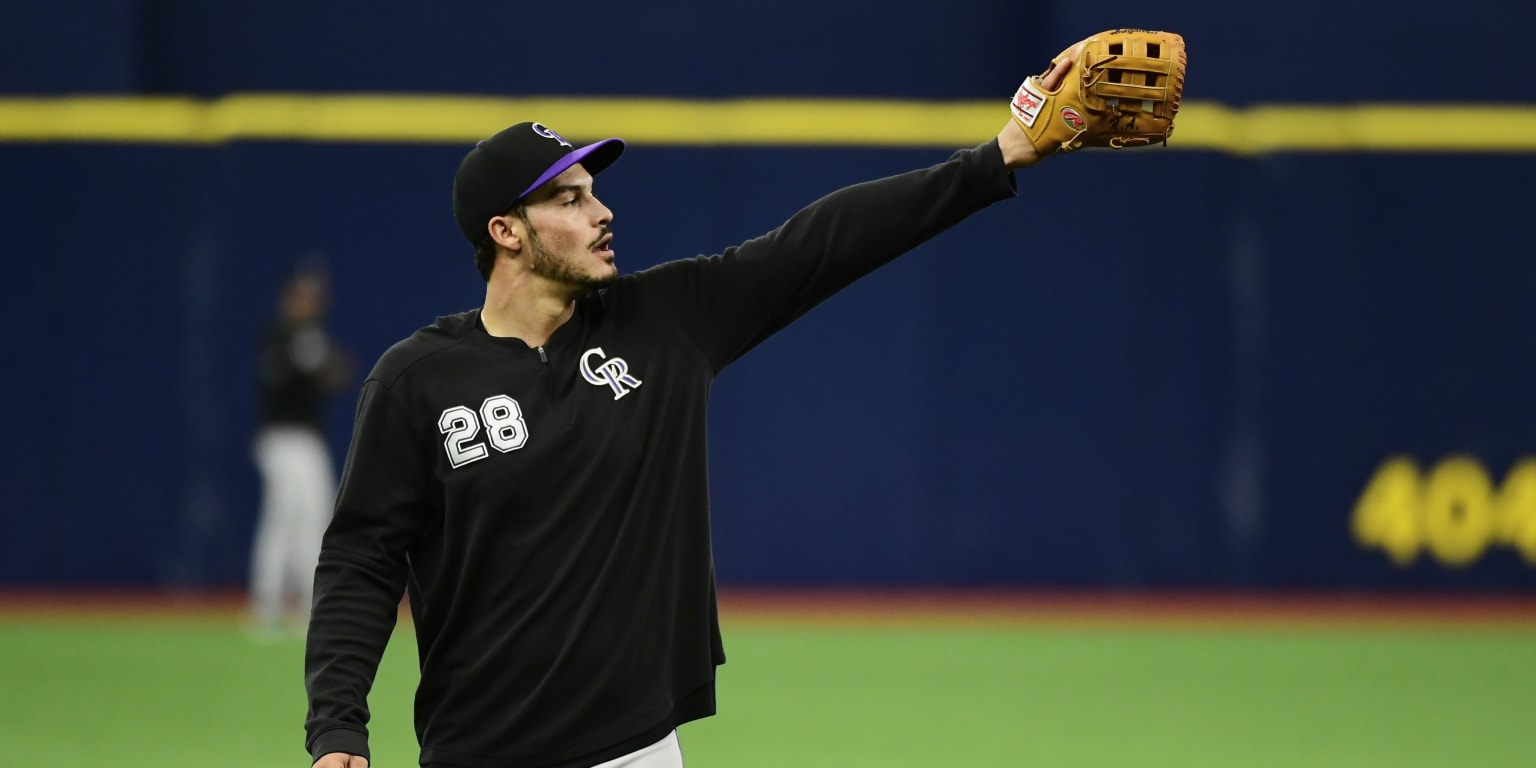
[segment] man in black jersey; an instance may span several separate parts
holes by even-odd
[[[464,157],[454,181],[454,212],[488,287],[481,309],[443,317],[387,350],[363,384],[343,482],[319,560],[306,658],[308,748],[318,768],[360,768],[367,765],[367,695],[405,592],[415,624],[420,663],[415,719],[423,766],[561,768],[678,768],[677,725],[714,714],[714,669],[725,660],[718,625],[708,517],[705,418],[710,382],[732,361],[845,286],[1016,190],[1012,173],[1040,158],[1011,118],[996,138],[933,167],[841,189],[808,206],[774,231],[713,256],[679,260],[620,277],[609,211],[594,193],[593,178],[619,158],[624,144],[615,138],[578,148],[541,123],[519,123],[480,143]],[[1053,89],[1071,65],[1064,60],[1046,80]]]

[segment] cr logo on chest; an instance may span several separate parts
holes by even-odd
[[[614,393],[614,401],[619,399],[641,385],[643,382],[630,373],[628,363],[621,357],[607,358],[601,346],[584,351],[580,359],[580,371],[585,380],[594,385],[608,385]],[[594,367],[593,362],[594,357],[602,361]]]

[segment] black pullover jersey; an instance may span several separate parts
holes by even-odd
[[[577,767],[594,765],[653,742],[681,723],[714,714],[714,669],[725,660],[717,618],[706,478],[706,408],[712,380],[726,365],[843,287],[994,202],[1014,195],[1013,179],[994,140],[932,167],[841,189],[804,208],[776,230],[717,255],[672,261],[626,277],[577,301],[573,316],[540,348],[486,334],[475,311],[444,317],[386,351],[364,383],[333,520],[324,536],[306,653],[308,749],[315,758],[330,751],[367,755],[367,696],[405,592],[415,624],[421,673],[414,714],[423,765]]]

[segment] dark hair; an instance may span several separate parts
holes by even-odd
[[[480,237],[474,244],[474,260],[477,268],[483,280],[489,282],[496,255],[496,244],[488,232]]]
[[[483,280],[489,282],[495,263],[497,252],[496,243],[487,231],[476,240],[473,247],[475,264]],[[528,221],[525,201],[519,201],[506,212],[500,215],[512,214],[517,216],[531,230],[531,226]]]

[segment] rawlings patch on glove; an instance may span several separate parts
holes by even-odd
[[[1055,92],[1045,89],[1044,74],[1028,78],[1019,88],[1011,102],[1011,113],[1042,157],[1090,147],[1126,148],[1166,142],[1173,129],[1183,89],[1187,58],[1183,37],[1175,33],[1135,29],[1117,29],[1096,34],[1070,47],[1052,60],[1046,74],[1065,58],[1073,59],[1073,66]]]

